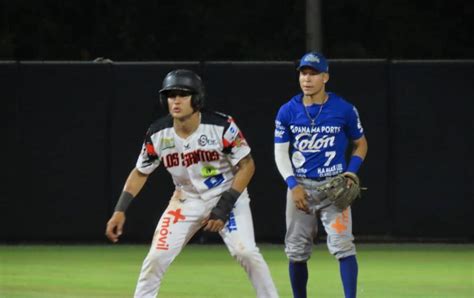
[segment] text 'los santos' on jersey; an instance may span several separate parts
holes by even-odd
[[[201,122],[196,131],[188,137],[184,139],[178,136],[173,127],[173,120],[169,115],[160,119],[151,126],[147,133],[143,147],[136,164],[137,169],[144,174],[151,174],[161,163],[171,173],[175,186],[190,195],[199,196],[204,199],[209,199],[229,188],[234,176],[232,168],[244,157],[250,153],[250,148],[232,117],[220,113],[202,111],[201,116]]]

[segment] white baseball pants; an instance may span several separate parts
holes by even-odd
[[[204,201],[198,198],[186,197],[183,192],[175,192],[167,208],[162,215],[157,226],[149,252],[143,263],[137,285],[134,297],[149,298],[157,296],[163,276],[172,262],[191,238],[201,227],[202,220],[208,216],[211,210],[216,204],[219,198]],[[219,233],[231,254],[245,270],[259,298],[268,298],[279,297],[274,284],[268,267],[255,242],[252,218],[249,204],[250,200],[247,191],[244,191],[236,202],[230,218],[223,229]]]

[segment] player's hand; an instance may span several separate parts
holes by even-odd
[[[347,177],[351,179],[347,179],[347,183],[346,187],[349,188],[350,188],[350,187],[354,182],[353,178],[354,179],[358,179],[356,178],[358,177],[354,178],[355,174],[351,172],[344,172],[342,175]]]
[[[122,234],[123,228],[125,221],[125,213],[116,211],[107,223],[106,231],[106,235],[109,240],[115,243],[119,240],[120,235]]]
[[[292,194],[292,198],[297,208],[302,211],[306,213],[310,213],[310,212],[307,199],[307,195],[304,189],[301,185],[298,185],[291,190]]]
[[[217,232],[223,229],[225,224],[222,220],[218,219],[209,219],[209,217],[202,221],[202,225],[204,226],[204,231]]]

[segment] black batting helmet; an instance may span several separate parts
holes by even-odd
[[[204,85],[200,77],[194,72],[190,70],[184,69],[178,69],[172,71],[168,73],[164,79],[162,84],[162,88],[159,92],[161,101],[163,106],[167,108],[167,92],[174,90],[178,90],[190,92],[192,95],[192,99],[191,103],[194,110],[201,110],[204,105],[204,100],[205,94],[204,89]]]

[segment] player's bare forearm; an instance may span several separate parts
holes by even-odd
[[[235,168],[236,171],[232,185],[230,190],[224,192],[208,218],[204,219],[202,223],[205,231],[217,232],[223,229],[228,216],[232,209],[235,202],[239,196],[245,189],[249,183],[255,171],[255,164],[250,154],[249,154],[239,161]]]
[[[251,155],[249,154],[241,160],[239,162],[237,165],[237,171],[234,178],[231,188],[239,192],[243,192],[250,182],[254,174],[255,170],[255,164]]]
[[[362,136],[362,137],[358,139],[353,141],[353,148],[352,155],[356,155],[362,158],[363,160],[366,157],[368,149],[368,145],[367,140],[365,136]]]
[[[140,172],[140,171],[135,168],[130,172],[130,173],[125,183],[123,191],[125,191],[129,193],[134,197],[136,197],[146,182],[149,176]]]
[[[122,193],[119,199],[114,212],[112,216],[109,220],[106,227],[106,235],[112,242],[116,243],[123,231],[123,227],[126,219],[125,215],[125,211],[131,201],[140,191],[147,180],[149,176],[140,172],[135,168],[130,172],[130,173],[127,179]]]

